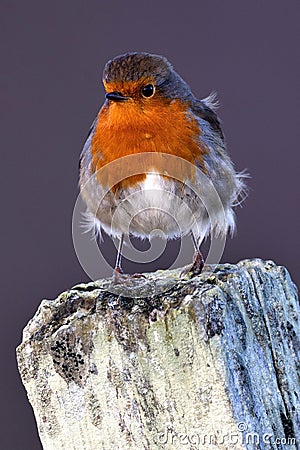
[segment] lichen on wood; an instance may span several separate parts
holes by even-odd
[[[62,294],[55,300],[43,300],[36,314],[24,330],[22,343],[17,350],[19,370],[35,414],[39,433],[44,449],[92,450],[105,449],[240,449],[297,449],[300,444],[299,374],[300,356],[299,306],[296,288],[286,270],[270,261],[257,260],[245,260],[235,265],[225,264],[209,268],[199,276],[191,279],[180,277],[180,271],[162,271],[145,275],[145,279],[136,281],[143,296],[131,298],[111,288],[109,279],[79,285]],[[155,285],[160,287],[158,291],[150,287]]]

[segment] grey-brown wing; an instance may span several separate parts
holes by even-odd
[[[192,104],[191,107],[192,112],[199,117],[209,123],[211,127],[219,136],[224,141],[224,137],[223,132],[221,126],[220,120],[217,115],[204,101],[196,99]]]
[[[91,140],[94,133],[95,128],[97,123],[97,117],[96,117],[91,126],[88,133],[84,143],[83,148],[80,155],[79,162],[79,168],[80,168],[82,163],[83,157],[87,157],[88,156],[87,153],[90,153]]]

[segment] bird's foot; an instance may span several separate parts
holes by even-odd
[[[146,279],[146,277],[142,274],[138,273],[130,274],[125,274],[122,269],[121,267],[116,267],[114,270],[112,278],[113,283],[117,284],[126,282],[131,281],[135,279],[139,279],[142,278]]]
[[[187,276],[191,278],[200,275],[203,269],[204,265],[204,260],[200,250],[197,250],[194,256],[194,259],[192,265],[190,265],[183,269],[183,270],[180,275],[183,277]]]

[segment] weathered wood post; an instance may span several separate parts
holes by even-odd
[[[269,261],[247,260],[234,265],[220,265],[192,279],[179,278],[179,271],[162,271],[147,275],[147,279],[136,280],[144,291],[154,284],[165,287],[160,294],[149,293],[148,297],[131,298],[109,292],[109,280],[78,286],[62,294],[55,300],[43,300],[36,314],[24,330],[23,342],[17,349],[19,370],[35,415],[43,449],[91,450],[132,449],[300,449],[300,410],[299,401],[300,331],[299,326],[300,312],[296,289],[287,271]]]

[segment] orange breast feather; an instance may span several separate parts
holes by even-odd
[[[114,185],[114,191],[118,188],[134,184],[145,179],[145,172],[156,171],[165,175],[179,173],[181,178],[192,178],[195,167],[195,160],[197,160],[204,171],[203,162],[203,156],[206,152],[205,146],[200,144],[199,136],[201,132],[197,120],[187,111],[188,107],[178,100],[168,101],[158,98],[143,104],[130,100],[121,104],[112,102],[108,105],[104,105],[99,113],[97,125],[93,136],[91,148],[92,156],[92,171],[97,173],[99,182],[112,188]],[[140,175],[126,177],[126,167],[122,167],[122,181],[117,183],[114,181],[120,176],[120,166],[116,164],[109,165],[107,170],[100,170],[110,163],[124,156],[152,151],[154,157],[152,161],[148,158],[140,158],[130,161],[124,161],[128,165],[129,175],[133,170]],[[159,153],[164,153],[174,155],[184,160],[182,165],[180,159],[164,160],[159,160]],[[186,165],[185,161],[192,163]],[[133,163],[137,167],[132,167]]]

